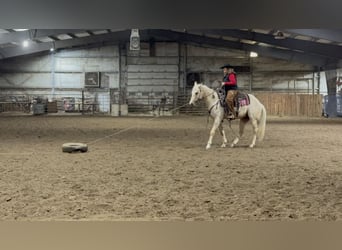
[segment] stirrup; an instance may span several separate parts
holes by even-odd
[[[235,119],[235,116],[232,114],[231,114],[227,116],[227,119],[231,120]]]
[[[228,113],[226,118],[230,120],[234,120],[235,118],[234,114],[232,113]]]

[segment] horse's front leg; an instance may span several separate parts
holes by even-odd
[[[226,147],[227,141],[226,135],[225,134],[225,130],[224,132],[222,121],[221,122],[219,126],[219,130],[221,135],[223,139],[223,142],[221,146],[222,148]]]
[[[209,149],[211,146],[213,138],[215,134],[216,129],[219,127],[221,121],[219,119],[215,119],[213,125],[212,130],[211,128],[209,139],[206,146],[206,149]]]

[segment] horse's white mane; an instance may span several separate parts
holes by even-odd
[[[211,88],[206,85],[202,83],[196,83],[198,87],[205,86],[203,87]]]
[[[213,89],[205,84],[201,83],[196,85],[200,85],[197,87],[205,87],[202,89],[205,89],[207,91],[213,90]]]

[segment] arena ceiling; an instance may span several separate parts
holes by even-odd
[[[342,29],[285,29],[281,30],[271,29],[205,29],[201,30],[171,29],[140,29],[139,33],[141,41],[175,41],[190,44],[200,44],[201,46],[218,47],[225,49],[235,49],[248,52],[253,51],[263,56],[308,64],[324,70],[338,68],[342,60]],[[130,39],[131,30],[94,29],[90,30],[74,29],[0,29],[0,60],[37,53],[48,53],[52,47],[55,50],[78,47],[85,47],[128,42]],[[28,46],[22,46],[23,41],[27,41]]]

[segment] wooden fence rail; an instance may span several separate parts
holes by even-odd
[[[323,96],[318,94],[297,94],[275,93],[255,93],[255,95],[264,105],[269,115],[284,116],[299,116],[318,117],[322,115],[323,101]]]
[[[319,117],[322,115],[323,101],[323,96],[318,94],[304,94],[282,93],[265,93],[257,92],[252,94],[256,96],[265,107],[268,115],[281,116],[298,116]],[[203,102],[200,102],[198,106],[187,106],[181,109],[180,108],[180,113],[191,114],[198,115],[207,114],[207,110]],[[190,96],[183,95],[178,97],[178,106],[182,105],[190,100]]]

